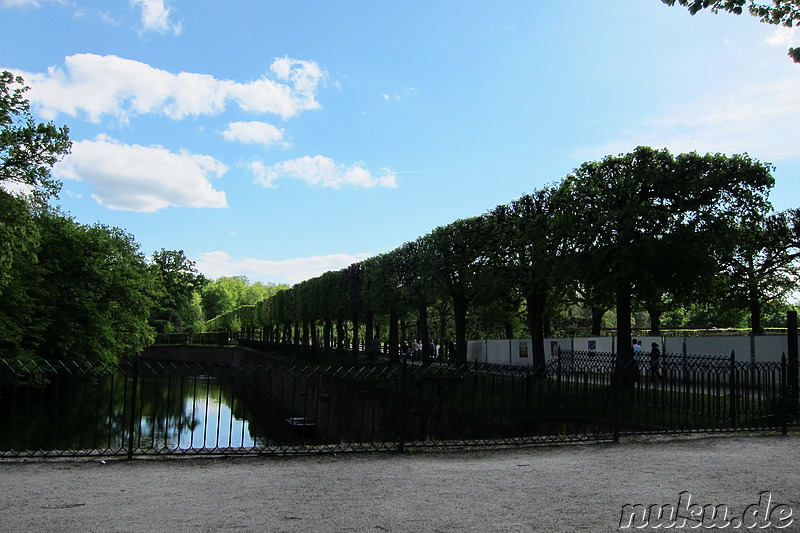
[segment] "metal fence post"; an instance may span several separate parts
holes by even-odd
[[[131,402],[128,443],[127,457],[129,460],[133,458],[134,448],[134,433],[136,412],[138,377],[138,372],[139,358],[138,355],[133,359],[133,378],[132,383]]]
[[[787,311],[787,343],[789,368],[788,369],[789,391],[792,404],[796,403],[800,389],[800,379],[798,379],[798,315],[797,311]]]
[[[616,379],[612,379],[611,387],[612,399],[612,413],[613,435],[613,443],[619,443],[621,416],[621,399],[620,397],[622,393],[621,381],[618,376]]]
[[[556,411],[558,414],[561,401],[562,375],[562,357],[563,353],[559,351],[557,358],[556,379],[556,400],[555,405]]]
[[[398,452],[404,452],[405,448],[405,444],[407,437],[410,433],[411,404],[410,400],[410,387],[408,375],[408,365],[404,363],[401,368],[402,376],[400,385],[401,389],[400,397],[402,402],[401,413],[401,417],[398,443]]]
[[[729,367],[730,371],[729,382],[730,393],[729,397],[730,405],[730,410],[731,428],[736,429],[737,411],[737,402],[736,387],[737,387],[735,353],[733,349],[731,352]]]
[[[780,400],[779,405],[783,405],[782,414],[782,435],[788,435],[788,422],[790,415],[791,403],[788,391],[788,374],[786,353],[782,353],[780,375]]]

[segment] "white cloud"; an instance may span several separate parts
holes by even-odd
[[[9,180],[0,181],[0,189],[13,195],[25,198],[30,196],[34,192],[34,188],[26,184],[21,183],[14,181]]]
[[[183,24],[170,22],[170,8],[165,4],[164,0],[129,0],[132,6],[140,8],[142,21],[142,27],[143,31],[152,31],[160,33],[173,33],[177,35],[181,33]]]
[[[244,275],[255,281],[293,284],[316,277],[330,270],[340,270],[354,263],[368,258],[372,254],[338,254],[281,260],[275,261],[248,258],[242,259],[235,259],[223,251],[214,251],[202,255],[195,259],[198,270],[208,277],[213,278],[228,276]]]
[[[697,151],[701,153],[748,153],[759,160],[772,162],[800,158],[800,129],[796,127],[800,120],[800,73],[769,83],[744,86],[712,99],[698,99],[672,108],[671,112],[652,119],[646,123],[635,125],[623,137],[600,146],[581,149],[575,158],[591,159],[630,151],[638,145],[645,145],[657,148],[667,147],[674,153]]]
[[[12,7],[31,7],[36,8],[40,7],[42,1],[38,0],[0,0],[0,7]],[[46,3],[48,2],[53,3],[63,3],[63,0],[42,0]]]
[[[396,173],[384,168],[384,175],[375,177],[365,166],[363,162],[357,162],[350,166],[338,164],[332,159],[319,155],[313,157],[308,156],[279,163],[269,167],[258,161],[251,163],[251,169],[256,177],[255,182],[266,187],[274,187],[274,181],[283,177],[287,177],[301,180],[312,186],[317,186],[338,188],[342,186],[365,187],[379,186],[392,188],[397,187]]]
[[[219,80],[210,75],[181,72],[176,74],[152,67],[148,64],[111,55],[103,56],[86,53],[66,57],[63,69],[55,66],[49,67],[46,73],[28,73],[16,71],[32,89],[26,94],[36,110],[46,119],[53,120],[61,112],[75,117],[84,112],[91,122],[99,122],[104,115],[113,115],[124,121],[135,115],[150,113],[161,114],[177,120],[190,116],[218,114],[224,110],[229,102],[233,102],[247,112],[276,114],[286,119],[302,111],[319,108],[314,92],[325,75],[314,62],[283,59],[276,59],[272,67],[278,69],[280,79],[289,82],[284,83],[264,77],[248,83],[239,83],[229,80]]]
[[[251,144],[260,144],[266,146],[281,144],[283,137],[283,130],[267,123],[256,121],[248,122],[235,122],[229,123],[227,129],[221,133],[226,140]]]
[[[778,26],[766,39],[767,44],[774,47],[789,47],[796,46],[797,42],[797,27],[793,27],[791,28],[783,26]]]
[[[111,209],[144,212],[152,212],[171,206],[221,208],[227,207],[225,192],[215,190],[209,180],[211,176],[222,176],[229,168],[210,156],[193,154],[183,151],[176,153],[159,146],[126,145],[103,136],[92,141],[86,140],[73,143],[72,152],[54,167],[53,172],[57,177],[92,183],[95,193],[92,197],[99,203]]]

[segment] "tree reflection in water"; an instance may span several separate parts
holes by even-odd
[[[257,403],[258,419],[240,398],[254,395],[243,394],[244,380],[223,369],[203,369],[186,365],[169,367],[144,364],[133,375],[128,368],[112,366],[83,373],[54,371],[38,381],[48,385],[30,385],[30,376],[18,375],[0,382],[0,451],[29,450],[86,450],[119,451],[128,448],[131,428],[133,449],[163,451],[198,449],[245,448],[269,446],[291,439],[284,426],[287,415],[266,399]]]

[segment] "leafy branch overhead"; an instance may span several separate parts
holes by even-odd
[[[0,186],[21,187],[30,191],[34,200],[43,203],[49,198],[57,195],[60,189],[60,183],[51,177],[50,170],[55,163],[70,152],[71,144],[67,126],[57,127],[51,123],[36,123],[30,112],[30,103],[23,95],[29,88],[25,86],[22,78],[4,70],[0,75]]]
[[[758,17],[760,21],[774,25],[781,25],[790,28],[800,23],[800,0],[772,0],[771,4],[758,3],[754,0],[661,0],[665,4],[673,6],[677,3],[688,8],[689,12],[693,15],[704,9],[710,9],[715,13],[726,11],[738,15],[743,14],[745,6],[752,16]],[[800,47],[789,48],[788,54],[796,63],[800,63]]]

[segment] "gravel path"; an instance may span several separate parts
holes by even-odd
[[[732,517],[740,517],[749,504],[758,504],[761,492],[769,491],[772,508],[794,513],[782,521],[772,512],[772,527],[752,531],[800,531],[800,435],[737,435],[630,438],[619,444],[604,443],[482,451],[414,452],[402,454],[351,454],[331,456],[107,460],[0,461],[0,532],[194,532],[215,531],[292,532],[380,531],[401,532],[633,531],[619,528],[624,504],[677,505],[682,491],[691,493],[691,503],[727,505]],[[689,529],[694,523],[677,521],[675,529]]]

